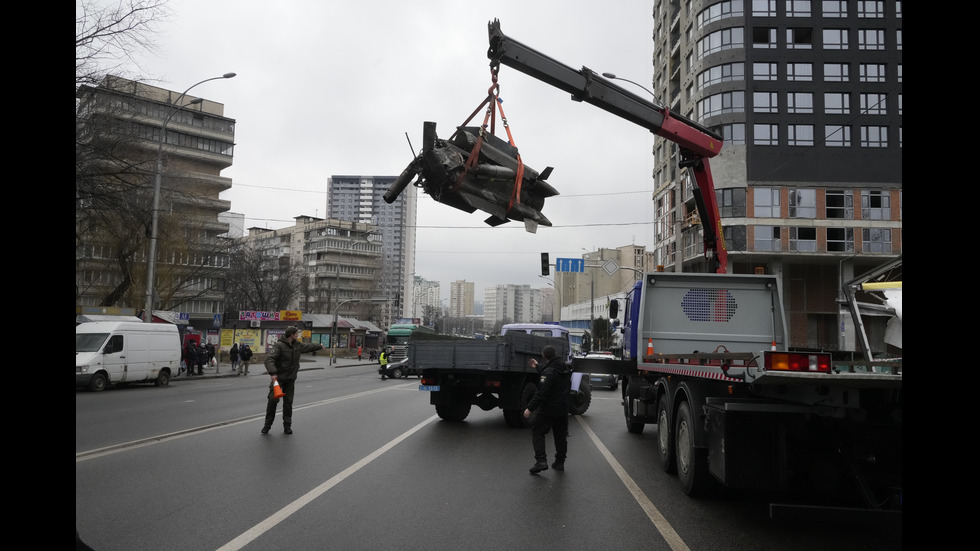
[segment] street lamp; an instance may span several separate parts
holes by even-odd
[[[638,83],[628,79],[616,76],[614,73],[606,72],[602,73],[603,77],[615,80],[621,80],[635,85],[639,87],[645,91],[650,94],[656,104],[662,105],[653,92],[644,86]]]
[[[163,145],[166,138],[167,127],[172,117],[184,107],[201,103],[204,98],[196,98],[184,105],[180,105],[180,101],[190,90],[199,85],[213,80],[234,78],[237,73],[229,72],[221,76],[205,79],[189,87],[175,100],[162,125],[158,145],[151,217],[151,231],[147,263],[147,273],[146,298],[144,312],[144,322],[152,323],[153,293],[156,264],[156,253],[158,233],[159,203],[161,186],[162,172]]]

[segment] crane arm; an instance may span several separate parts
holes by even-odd
[[[727,252],[724,246],[718,209],[708,159],[717,155],[723,146],[722,137],[698,123],[651,102],[617,85],[588,68],[574,69],[503,34],[498,19],[488,24],[489,40],[488,57],[493,65],[503,64],[569,93],[573,100],[586,102],[649,130],[656,135],[676,143],[680,150],[680,167],[689,169],[696,184],[695,200],[702,222],[706,256],[712,271],[724,274],[727,270]]]

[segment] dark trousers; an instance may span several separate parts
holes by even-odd
[[[548,415],[541,412],[535,412],[531,421],[532,443],[536,462],[547,463],[547,457],[545,439],[548,432],[552,431],[556,450],[555,457],[557,462],[564,462],[567,452],[568,414],[556,416]]]
[[[279,384],[285,395],[282,399],[283,403],[283,410],[282,415],[284,427],[291,426],[292,408],[295,385],[295,380],[279,380]],[[265,421],[265,426],[272,426],[276,413],[279,400],[273,397],[273,385],[270,383]]]

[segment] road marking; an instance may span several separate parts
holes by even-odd
[[[365,466],[391,449],[396,445],[436,419],[438,415],[433,415],[354,464],[288,505],[226,544],[217,551],[233,551],[241,549],[278,524]]]
[[[105,447],[76,453],[76,463],[88,460],[158,444],[223,428],[250,422],[264,418],[265,414],[260,414],[193,428],[134,441],[126,442]],[[399,387],[397,386],[377,389],[324,400],[293,407],[294,411],[325,405],[380,392],[385,392]]]
[[[690,549],[658,510],[607,448],[602,443],[586,422],[581,416],[575,416],[593,442],[624,484],[664,538],[673,551],[690,551]]]

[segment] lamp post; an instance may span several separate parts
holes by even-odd
[[[606,72],[602,73],[603,77],[615,80],[620,80],[631,83],[649,93],[655,102],[660,106],[661,103],[653,92],[644,86],[632,80],[616,76],[614,73]]]
[[[190,90],[199,85],[213,80],[233,78],[237,73],[229,72],[221,76],[205,79],[191,86],[178,96],[164,120],[161,130],[158,145],[151,217],[151,231],[147,262],[146,298],[144,312],[144,323],[152,323],[153,297],[154,281],[156,265],[156,254],[158,234],[159,205],[162,175],[162,170],[163,147],[166,137],[167,126],[174,115],[185,106],[198,104],[203,102],[203,98],[196,98],[184,105],[180,105],[180,102]]]

